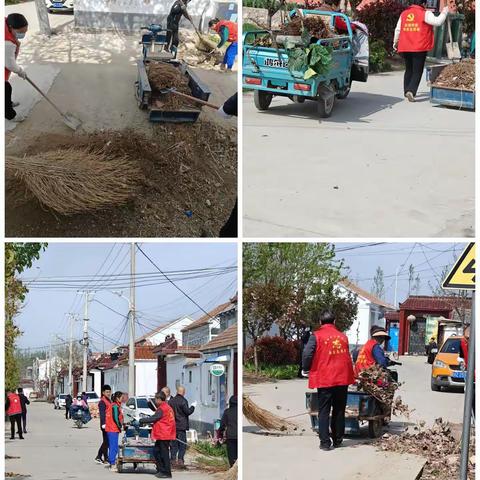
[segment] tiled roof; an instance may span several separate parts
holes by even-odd
[[[229,301],[220,305],[219,305],[209,312],[193,322],[182,330],[182,332],[188,331],[192,329],[196,328],[209,323],[212,318],[225,311],[229,307],[233,308],[234,304],[232,301]]]
[[[449,311],[461,307],[469,309],[471,305],[471,300],[469,299],[454,297],[415,296],[409,296],[406,301],[400,304],[400,310],[407,310],[443,311],[447,310]]]
[[[394,310],[397,308],[392,305],[382,300],[376,296],[365,290],[359,287],[348,279],[341,280],[339,283],[349,290],[355,293],[373,303],[377,305],[382,306],[388,309]]]
[[[148,332],[144,335],[135,340],[135,343],[138,343],[146,339],[155,334],[160,332],[165,329],[173,325],[179,321],[189,317],[185,316],[184,317],[180,317],[170,322],[161,324],[156,328]]]
[[[399,321],[400,319],[400,312],[398,311],[389,311],[385,313],[385,319],[388,321]]]
[[[198,349],[201,351],[216,349],[222,348],[230,346],[236,346],[238,342],[238,332],[237,323],[235,323],[229,327],[222,332],[206,344]]]
[[[157,356],[154,352],[155,346],[135,346],[135,360],[156,360]],[[128,359],[129,349],[119,359],[119,363],[123,363]]]

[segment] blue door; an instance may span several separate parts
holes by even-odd
[[[389,334],[391,338],[389,342],[388,343],[388,351],[397,352],[398,352],[399,342],[399,326],[395,326],[391,325],[389,329]]]

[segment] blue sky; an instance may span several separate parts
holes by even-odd
[[[79,320],[83,318],[83,296],[78,294],[72,278],[62,280],[63,284],[73,285],[71,289],[59,286],[40,289],[38,282],[53,276],[112,275],[126,274],[130,273],[130,243],[51,243],[30,269],[23,273],[22,277],[34,280],[20,314],[15,319],[24,334],[18,339],[19,348],[45,347],[50,343],[62,343],[55,335],[68,340],[69,332],[69,323],[66,316],[68,312],[77,313]],[[147,243],[139,244],[145,253],[164,271],[232,266],[237,264],[237,245],[230,243]],[[203,312],[171,284],[162,279],[164,283],[160,285],[140,286],[136,289],[136,306],[138,314],[137,336],[142,336],[147,330],[186,314],[198,318]],[[94,351],[110,348],[113,340],[125,341],[126,337],[124,326],[125,316],[128,312],[128,302],[116,294],[122,285],[113,285],[110,291],[96,291],[89,308],[90,327],[98,333],[91,333]],[[175,282],[203,308],[208,310],[225,301],[235,294],[237,288],[236,279],[237,271],[218,276],[192,279]],[[138,250],[136,256],[136,273],[158,272]],[[94,289],[102,283],[108,288],[111,280],[97,278],[88,288]],[[74,338],[81,338],[82,321],[76,321],[74,329]],[[122,295],[129,296],[129,289],[125,282]],[[155,280],[147,283],[159,283]]]

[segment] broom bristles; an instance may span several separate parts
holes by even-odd
[[[243,398],[243,414],[249,421],[266,430],[284,431],[295,430],[298,428],[293,422],[287,421],[256,405],[248,396],[244,395]]]
[[[221,477],[221,480],[237,480],[238,476],[238,465],[236,460],[234,464],[227,472],[226,470],[225,474]]]
[[[96,210],[125,203],[134,193],[141,175],[140,169],[125,157],[109,157],[103,152],[91,152],[84,148],[70,148],[49,151],[21,158],[10,156],[6,156],[6,167],[7,173],[13,176],[23,184],[26,190],[33,194],[41,204],[61,214],[68,215]]]

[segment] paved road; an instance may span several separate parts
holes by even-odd
[[[421,101],[411,104],[401,98],[402,72],[370,76],[368,83],[355,83],[348,99],[337,101],[331,119],[318,120],[315,103],[294,104],[289,99],[275,98],[268,112],[258,112],[253,103],[253,95],[245,94],[243,104],[244,144],[243,151],[244,234],[249,237],[276,236],[302,237],[315,236],[353,237],[472,236],[474,211],[474,113],[432,106],[427,99],[428,88],[424,80],[420,88]]]
[[[291,480],[302,477],[309,472],[315,472],[316,480],[378,479],[378,472],[382,472],[382,477],[391,480],[413,480],[424,462],[416,456],[407,456],[377,451],[366,436],[358,437],[346,437],[344,448],[328,452],[318,450],[318,438],[311,430],[309,417],[305,415],[293,419],[304,431],[301,436],[266,436],[255,433],[259,430],[245,420],[244,433],[244,480],[265,480],[273,478],[280,480]],[[430,392],[429,371],[431,367],[425,363],[424,357],[402,357],[403,366],[398,367],[400,380],[405,382],[399,393],[411,409],[415,409],[408,422],[415,423],[419,420],[425,420],[429,426],[439,416],[454,422],[460,422],[462,417],[463,394]],[[290,380],[245,386],[245,391],[258,405],[284,417],[293,416],[305,412],[304,392],[308,391],[306,380]],[[406,418],[394,418],[389,428],[389,432],[401,432],[405,427]]]
[[[67,479],[88,480],[98,480],[112,478],[112,473],[102,466],[93,461],[99,446],[100,435],[97,419],[93,419],[86,427],[79,430],[74,426],[72,421],[66,421],[62,411],[54,410],[52,404],[40,403],[34,403],[29,407],[27,433],[24,441],[17,439],[11,442],[8,422],[5,438],[5,455],[16,456],[21,458],[6,460],[6,471],[31,475],[32,480],[63,480]],[[212,477],[202,472],[195,471],[179,472],[174,471],[173,478],[179,480],[205,480]],[[154,467],[139,467],[136,474],[122,473],[120,478],[155,478],[150,474],[155,473]]]

